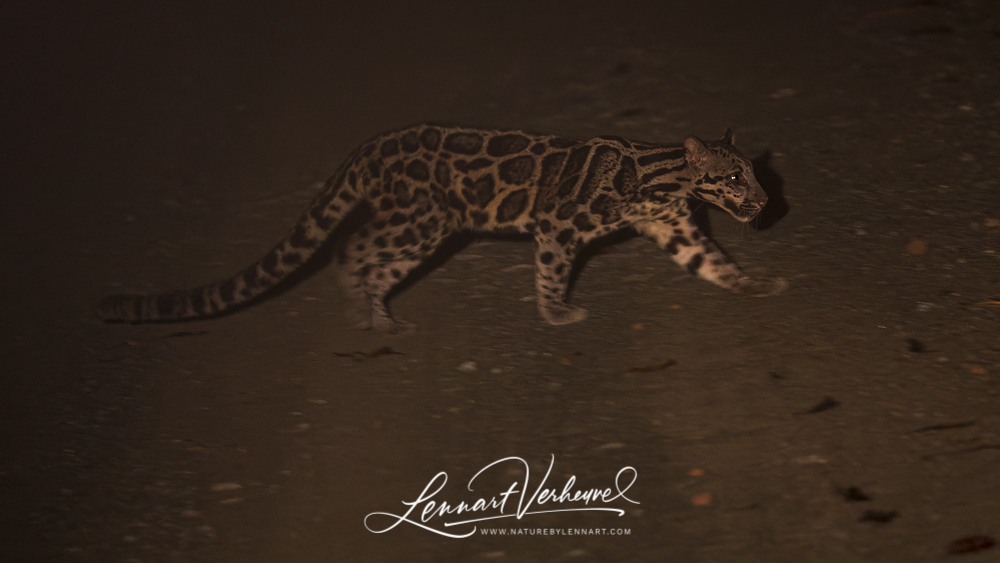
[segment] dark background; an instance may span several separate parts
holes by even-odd
[[[285,3],[268,6],[239,3],[8,3],[0,8],[2,107],[0,162],[0,359],[0,493],[0,560],[135,561],[938,561],[955,540],[972,535],[1000,536],[1000,418],[998,411],[1000,264],[1000,87],[1000,7],[995,0],[925,2],[719,2]],[[747,300],[686,276],[649,242],[635,238],[596,254],[582,270],[572,300],[590,310],[589,320],[566,328],[543,325],[534,310],[530,243],[479,239],[395,298],[394,310],[421,330],[396,339],[348,329],[332,272],[321,272],[273,299],[224,319],[170,326],[101,325],[92,312],[99,297],[114,290],[171,290],[221,278],[254,261],[285,233],[342,157],[373,134],[424,120],[519,129],[583,138],[603,133],[669,143],[691,134],[715,139],[731,126],[780,210],[758,231],[711,213],[716,239],[750,274],[786,277],[790,289],[777,297]],[[636,506],[612,523],[631,530],[631,536],[444,539],[409,526],[376,536],[363,528],[366,513],[400,509],[437,471],[447,471],[456,491],[486,463],[514,454],[542,473],[554,453],[558,473],[598,487],[625,465],[637,467]],[[566,515],[523,520],[525,527],[606,527],[608,519]],[[843,492],[854,485],[871,500],[849,502]],[[400,354],[351,358],[387,346]],[[804,415],[829,396],[836,407]],[[997,548],[966,556],[987,562]],[[701,493],[711,493],[710,506],[694,506]]]

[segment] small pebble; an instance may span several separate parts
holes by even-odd
[[[691,498],[691,502],[693,506],[703,507],[711,505],[713,501],[713,497],[711,492],[703,492],[695,494]]]
[[[908,254],[913,255],[921,255],[925,254],[928,250],[929,246],[927,242],[919,239],[912,239],[906,246],[905,250]]]

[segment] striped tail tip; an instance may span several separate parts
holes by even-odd
[[[141,312],[143,308],[142,304],[147,296],[132,294],[112,294],[101,299],[97,307],[97,314],[99,318],[106,322],[133,322],[142,320]]]
[[[105,297],[98,303],[98,316],[106,322],[130,322],[134,323],[175,321],[204,315],[197,311],[191,311],[192,295],[202,295],[199,290],[145,295],[139,294],[113,294]]]

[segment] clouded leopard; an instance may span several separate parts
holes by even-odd
[[[224,313],[265,293],[306,263],[325,243],[345,216],[362,205],[367,212],[365,222],[341,241],[342,279],[364,317],[360,325],[394,333],[409,325],[391,317],[384,302],[391,289],[432,253],[448,235],[463,231],[532,233],[537,244],[536,261],[537,308],[544,320],[556,326],[584,320],[587,311],[566,302],[569,279],[575,257],[593,239],[630,227],[656,242],[689,272],[737,293],[768,296],[784,288],[783,280],[750,280],[699,228],[691,216],[691,202],[714,203],[743,223],[754,218],[768,200],[754,176],[751,163],[734,146],[730,130],[720,140],[706,143],[691,135],[679,145],[642,144],[607,135],[584,141],[518,132],[419,125],[376,137],[355,150],[340,167],[295,226],[291,234],[255,264],[224,281],[182,291],[151,295],[112,294],[101,301],[98,314],[107,321],[149,322],[208,317]]]

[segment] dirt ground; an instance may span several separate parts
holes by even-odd
[[[0,7],[3,114],[0,159],[0,259],[3,265],[0,403],[0,561],[467,561],[902,562],[1000,559],[1000,484],[1000,4],[995,0],[772,2],[545,3],[516,1],[490,3],[309,3],[279,7],[161,2],[31,4]],[[571,299],[591,312],[586,322],[562,327],[544,325],[534,310],[531,243],[520,239],[477,238],[401,292],[391,304],[398,316],[419,325],[416,333],[392,338],[349,328],[332,267],[238,314],[202,322],[141,326],[101,324],[93,312],[99,297],[114,291],[178,289],[220,279],[251,263],[282,238],[342,157],[375,133],[425,121],[520,129],[584,138],[600,134],[671,143],[691,134],[714,140],[731,126],[772,200],[756,229],[710,212],[715,239],[751,274],[788,279],[786,293],[762,299],[737,297],[685,274],[648,240],[627,237],[595,250],[582,268]],[[531,497],[552,462],[549,490],[623,488],[626,498],[533,505],[527,511],[607,507],[622,511],[533,514],[449,527],[444,523],[499,515],[497,509],[421,519],[421,492],[440,471],[448,476],[434,502],[489,501],[515,483]],[[408,523],[371,513],[403,514],[415,502]]]

